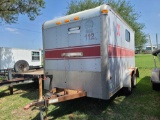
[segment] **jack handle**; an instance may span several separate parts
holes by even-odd
[[[28,104],[24,107],[24,110],[28,110],[30,108],[35,105],[35,102]]]
[[[45,105],[45,102],[43,101],[39,101],[37,102],[33,102],[29,104],[24,107],[24,110],[27,110],[33,106],[35,106],[40,107]]]

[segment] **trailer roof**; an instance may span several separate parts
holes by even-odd
[[[31,49],[21,48],[17,48],[5,47],[0,47],[0,49],[4,49],[2,48],[7,49],[13,49],[20,50],[24,50],[37,51],[42,51],[42,49]]]
[[[43,25],[43,29],[50,28],[58,25],[55,24],[57,23],[55,22],[59,22],[58,21],[63,23],[64,20],[69,19],[71,23],[72,22],[76,22],[72,19],[74,19],[74,17],[79,16],[80,20],[96,16],[100,15],[100,6],[97,7],[92,9],[93,10],[89,9],[84,11],[79,12],[69,15],[68,15],[58,18],[48,21],[46,21]]]
[[[100,16],[101,14],[101,10],[103,9],[107,9],[115,14],[117,14],[117,17],[122,21],[128,26],[130,27],[132,31],[134,31],[130,25],[115,11],[112,7],[106,4],[103,4],[103,5],[90,9],[75,13],[74,13],[70,15],[68,15],[61,17],[51,20],[47,21],[43,24],[43,29],[45,29],[57,26],[58,23],[58,25],[63,24],[67,24],[68,22],[65,22],[67,23],[63,22],[66,20],[70,20],[69,22],[73,22],[77,21],[73,19],[76,17],[79,17],[79,20],[81,20],[97,16]]]

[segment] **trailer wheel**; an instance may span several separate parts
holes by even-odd
[[[127,96],[128,96],[132,94],[132,87],[124,87],[123,90],[124,95]]]
[[[29,69],[29,65],[27,61],[23,60],[20,60],[16,62],[14,66],[14,70],[17,72],[22,72],[30,70]]]

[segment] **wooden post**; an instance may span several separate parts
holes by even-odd
[[[13,95],[13,85],[9,85],[10,96],[11,95]]]
[[[39,101],[43,100],[42,99],[42,75],[40,75],[39,78]]]
[[[12,81],[12,69],[9,68],[8,71],[8,80]],[[10,92],[10,95],[13,95],[13,85],[9,85],[9,88],[8,88]]]

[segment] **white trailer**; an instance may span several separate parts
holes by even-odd
[[[139,75],[138,69],[135,66],[135,47],[134,32],[130,26],[124,21],[120,15],[113,10],[109,5],[101,5],[101,6],[73,14],[58,18],[48,21],[43,24],[43,45],[45,53],[44,62],[44,72],[49,75],[53,75],[53,80],[52,87],[59,88],[85,91],[87,97],[90,97],[104,99],[109,99],[118,91],[123,88],[127,95],[132,93],[132,89],[136,84],[136,79]],[[49,80],[44,81],[44,88],[49,90]]]
[[[0,69],[4,69],[13,68],[18,72],[22,71],[26,71],[30,69],[30,68],[34,68],[35,66],[35,68],[40,67],[42,63],[41,62],[41,50],[34,50],[24,49],[10,48],[4,47],[0,47]]]

